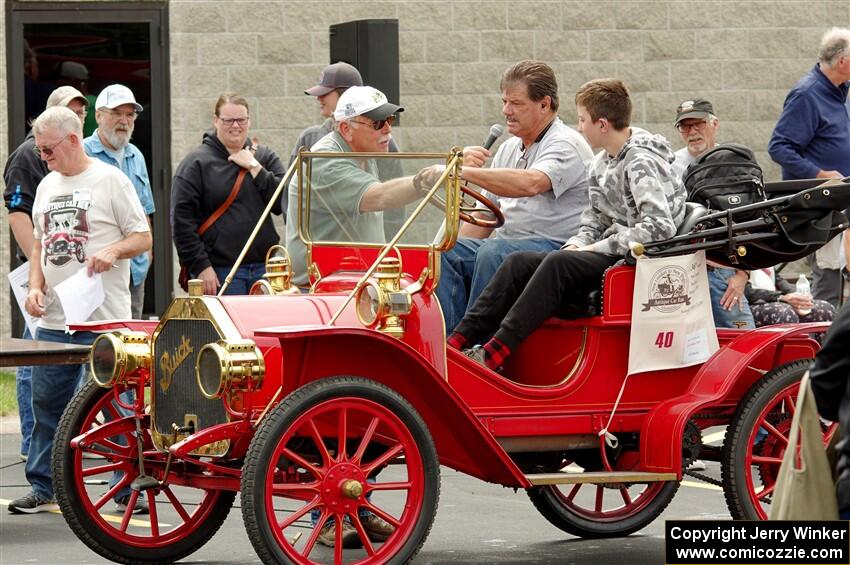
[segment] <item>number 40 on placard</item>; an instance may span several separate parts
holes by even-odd
[[[674,332],[659,332],[656,338],[655,343],[656,348],[670,348],[672,345],[674,337]]]

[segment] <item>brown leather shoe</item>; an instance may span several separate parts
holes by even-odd
[[[342,530],[342,546],[346,549],[354,549],[362,547],[362,542],[355,528],[347,521],[343,521]],[[317,540],[319,543],[328,547],[335,547],[336,526],[336,522],[330,522],[325,525],[320,532]]]
[[[395,527],[376,515],[370,514],[369,516],[361,518],[361,522],[370,540],[374,542],[384,542],[395,531]]]

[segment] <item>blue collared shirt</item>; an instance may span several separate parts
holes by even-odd
[[[814,178],[820,170],[837,170],[843,175],[850,175],[850,116],[847,104],[849,82],[835,86],[822,72],[818,64],[791,89],[786,99],[783,111],[775,127],[768,148],[771,158],[782,166],[782,179]]]
[[[150,183],[144,157],[139,149],[131,143],[126,146],[124,152],[124,162],[120,165],[111,154],[106,150],[98,136],[97,129],[92,135],[84,139],[84,147],[87,154],[92,157],[111,165],[118,167],[127,175],[134,187],[146,216],[155,213],[155,207]],[[131,274],[133,286],[137,286],[145,280],[150,264],[147,252],[134,257],[131,261]]]

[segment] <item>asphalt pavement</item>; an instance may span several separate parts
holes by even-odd
[[[661,517],[639,532],[624,538],[604,540],[583,540],[564,533],[550,524],[536,510],[524,492],[486,483],[444,467],[441,471],[441,492],[439,508],[429,537],[414,561],[416,565],[483,564],[616,564],[623,565],[663,564],[664,546],[664,519],[729,519],[722,492],[716,487],[690,479],[685,481],[671,504]],[[18,459],[19,435],[7,424],[0,436],[0,564],[79,564],[108,563],[77,540],[60,514],[12,515],[6,512],[8,501],[28,492],[23,463]],[[238,500],[225,523],[212,540],[180,563],[229,564],[259,563],[245,532]],[[709,462],[706,473],[719,478],[719,465]]]

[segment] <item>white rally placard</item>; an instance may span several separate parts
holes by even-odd
[[[690,366],[705,362],[719,347],[711,306],[704,251],[695,254],[660,258],[638,257],[634,290],[629,352],[629,374]]]

